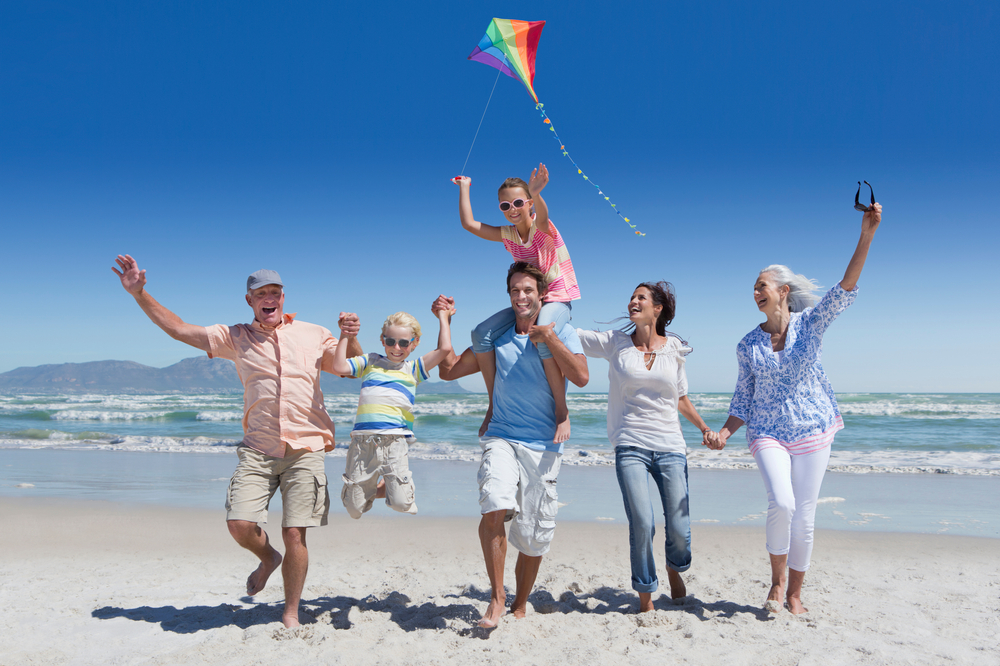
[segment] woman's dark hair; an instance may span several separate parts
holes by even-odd
[[[657,335],[666,336],[666,328],[674,319],[676,308],[676,301],[672,284],[665,281],[647,282],[638,284],[636,289],[642,287],[650,291],[654,304],[662,307],[661,313],[657,319],[655,327]],[[627,333],[631,333],[634,329],[634,324],[630,324],[623,330]]]

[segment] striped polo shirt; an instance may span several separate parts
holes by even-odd
[[[414,420],[412,409],[415,402],[415,386],[429,377],[421,359],[396,363],[390,362],[385,356],[375,353],[347,359],[352,369],[351,376],[362,379],[362,384],[353,432],[378,432],[386,434],[400,434],[409,437],[413,435],[412,431]]]
[[[515,261],[524,261],[540,269],[545,276],[549,291],[544,298],[544,302],[567,302],[580,299],[581,296],[571,259],[563,239],[550,218],[549,223],[551,235],[542,232],[532,223],[527,240],[522,242],[515,226],[511,225],[500,227],[503,244]]]

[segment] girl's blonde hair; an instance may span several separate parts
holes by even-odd
[[[421,328],[417,320],[411,315],[405,312],[400,311],[389,316],[383,324],[382,329],[383,335],[387,327],[394,326],[404,327],[410,329],[414,338],[419,338],[421,334]]]

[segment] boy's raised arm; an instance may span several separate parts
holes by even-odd
[[[116,262],[121,270],[111,267],[119,278],[123,287],[134,299],[149,319],[174,339],[209,353],[211,349],[208,333],[205,327],[186,323],[178,316],[160,304],[144,289],[146,282],[145,270],[139,270],[137,263],[130,255],[117,255]]]
[[[363,349],[357,339],[360,328],[360,321],[358,315],[354,313],[340,312],[338,320],[338,325],[341,331],[341,337],[349,336],[350,338],[346,352],[348,358],[358,356],[364,355]]]
[[[340,319],[341,323],[341,337],[339,338],[333,361],[333,372],[338,375],[343,376],[352,376],[353,372],[350,364],[347,359],[349,349],[352,345],[359,347],[356,337],[358,332],[357,328],[352,324],[357,321],[357,315],[353,313],[341,313]],[[346,326],[343,324],[347,322],[351,323]]]
[[[450,321],[452,315],[455,311],[454,306],[454,299],[440,295],[432,305],[432,312],[439,318],[439,330],[438,345],[435,350],[426,354],[422,358],[425,370],[429,371],[437,366],[453,352],[451,340]]]
[[[460,191],[460,203],[459,210],[461,223],[464,229],[486,240],[500,242],[502,242],[500,228],[478,222],[474,218],[471,205],[470,193],[471,179],[467,177],[460,177],[452,180],[459,185]]]

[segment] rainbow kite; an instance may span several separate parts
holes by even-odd
[[[468,59],[476,61],[497,69],[502,73],[521,81],[534,100],[544,123],[548,125],[563,155],[567,157],[582,178],[595,187],[599,193],[638,236],[644,236],[617,207],[595,182],[591,180],[576,163],[569,154],[546,113],[533,88],[533,81],[535,73],[535,58],[538,44],[545,21],[527,21],[493,18],[485,34]]]

